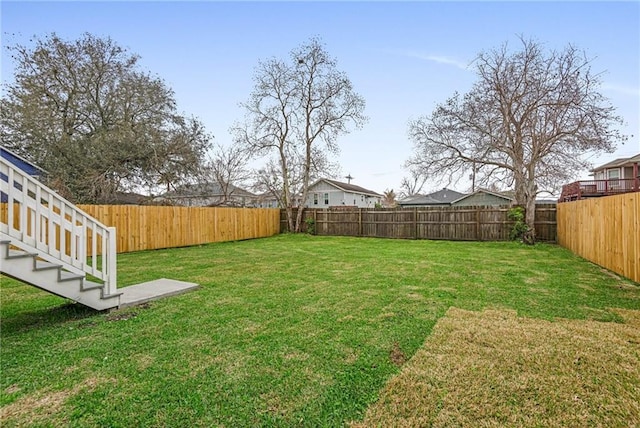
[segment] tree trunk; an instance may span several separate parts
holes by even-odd
[[[528,226],[528,230],[524,233],[523,238],[523,242],[526,244],[531,245],[535,244],[535,210],[536,206],[535,201],[537,190],[535,183],[532,181],[528,181],[525,186],[525,206],[525,222]]]
[[[297,215],[295,219],[295,232],[298,233],[301,231],[301,227],[303,214],[305,203],[307,197],[307,193],[305,190],[302,194],[301,198],[302,200],[298,207]]]
[[[293,209],[290,203],[286,205],[286,212],[287,222],[289,230],[289,232],[293,232],[295,231]]]
[[[520,172],[524,169],[520,167],[514,169],[515,187],[515,203],[525,208],[525,222],[528,227],[522,238],[525,244],[532,245],[535,243],[535,200],[537,193],[537,187],[534,181],[528,178],[527,174]]]

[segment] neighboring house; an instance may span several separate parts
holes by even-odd
[[[595,168],[591,171],[594,179],[590,180],[582,180],[563,185],[559,201],[562,202],[594,197],[599,197],[629,192],[635,192],[640,191],[640,153],[631,157],[617,159]]]
[[[640,163],[640,153],[636,155],[628,158],[620,158],[595,168],[592,170],[592,174],[595,180],[631,179],[640,177],[640,169],[638,166]]]
[[[381,204],[383,195],[378,193],[353,184],[340,182],[328,179],[320,179],[309,187],[307,198],[305,206],[311,208],[324,208],[340,206],[350,206],[362,208],[372,208]]]
[[[494,206],[509,205],[513,203],[515,199],[507,194],[489,191],[487,190],[481,189],[469,194],[465,195],[451,203],[451,206]]]
[[[413,195],[397,202],[402,207],[411,207],[434,206],[449,206],[453,202],[467,195],[450,189],[444,188],[444,189],[425,195]]]
[[[285,208],[281,204],[279,199],[271,192],[266,192],[261,194],[256,195],[255,203],[255,207],[262,208]],[[300,195],[292,196],[292,206],[295,207],[299,206],[301,200]]]
[[[172,205],[187,206],[228,206],[253,207],[256,205],[257,195],[235,186],[229,185],[226,196],[224,191],[218,183],[199,183],[197,184],[188,184],[180,187],[173,191],[168,192],[153,199],[153,203],[164,203]]]
[[[32,177],[38,180],[44,181],[47,175],[46,171],[33,163],[25,159],[6,148],[0,145],[0,157]],[[0,195],[0,202],[4,203],[8,202],[8,195],[3,192]],[[0,173],[0,180],[7,182],[8,178],[4,173]],[[19,183],[18,186],[22,186]]]
[[[256,195],[256,207],[261,208],[280,208],[280,204],[277,197],[270,192],[266,192],[261,194]]]
[[[105,204],[112,205],[146,205],[150,202],[150,197],[141,194],[130,192],[115,192],[111,197],[104,201]]]
[[[33,163],[16,154],[8,149],[0,145],[0,156],[31,176],[37,179],[44,179],[48,173],[46,171]]]
[[[458,207],[471,206],[498,206],[509,205],[513,203],[514,199],[511,192],[497,192],[481,189],[469,194],[461,193],[446,188],[426,195],[415,195],[399,201],[399,205],[406,208],[415,207],[438,206],[454,206]]]

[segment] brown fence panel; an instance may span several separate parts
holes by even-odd
[[[558,226],[558,243],[584,258],[635,281],[640,283],[640,193],[636,192],[598,198],[586,199],[558,204],[557,216]]]
[[[82,205],[78,207],[106,225],[116,227],[117,231],[117,249],[118,253],[144,250],[187,246],[215,242],[250,239],[275,235],[280,232],[279,217],[279,210],[275,209],[202,207],[93,205]]]
[[[315,222],[315,234],[322,235],[357,236],[414,239],[489,241],[508,240],[513,223],[508,218],[508,206],[486,206],[482,207],[434,207],[383,209],[354,208],[320,209],[306,209],[303,218],[312,218]],[[536,206],[536,234],[539,241],[556,242],[555,203]],[[288,230],[285,210],[281,210],[281,230]],[[307,230],[304,224],[303,231]]]

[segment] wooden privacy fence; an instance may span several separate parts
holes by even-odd
[[[495,241],[508,240],[513,223],[507,216],[509,206],[480,206],[476,207],[438,207],[383,209],[354,208],[348,209],[305,209],[304,218],[313,218],[315,225],[315,233],[319,235],[331,235],[418,239],[467,240],[478,241]],[[556,204],[546,204],[536,206],[536,234],[539,241],[556,242]],[[286,212],[281,210],[281,229],[287,231]]]
[[[608,269],[640,283],[640,193],[627,193],[627,194],[580,200],[558,204],[558,243],[562,246],[582,257]]]
[[[189,246],[207,243],[249,239],[272,236],[279,233],[279,211],[275,209],[211,207],[140,206],[121,205],[79,205],[80,208],[106,225],[116,227],[117,231],[117,249],[119,253],[143,250]]]
[[[248,239],[272,236],[280,232],[278,209],[202,207],[149,206],[117,205],[81,205],[77,207],[106,225],[116,227],[117,231],[117,253],[145,250],[187,246],[207,243]],[[0,217],[5,221],[7,213],[7,204],[0,204]],[[56,245],[59,246],[60,238],[58,230],[56,237]]]

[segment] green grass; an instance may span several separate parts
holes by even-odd
[[[640,288],[553,245],[524,246],[514,243],[478,243],[435,241],[413,241],[282,235],[272,238],[177,249],[124,254],[118,257],[119,284],[123,286],[163,277],[201,283],[201,288],[194,292],[111,313],[97,313],[3,277],[1,292],[1,370],[0,405],[3,409],[3,426],[30,424],[36,426],[292,426],[339,426],[362,417],[388,379],[399,372],[398,353],[409,359],[425,341],[438,319],[451,307],[471,310],[514,309],[522,316],[552,320],[557,317],[622,322],[612,308],[640,309]]]

